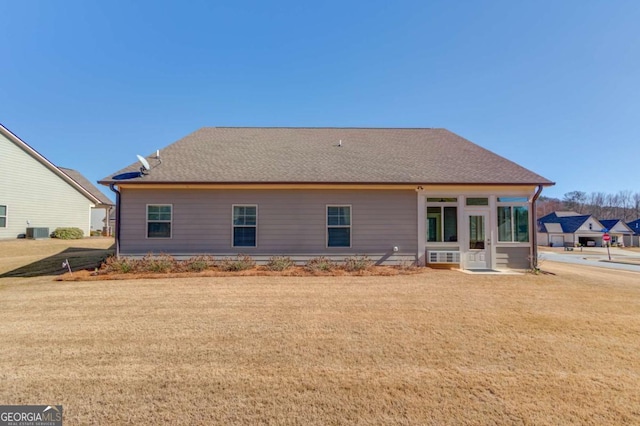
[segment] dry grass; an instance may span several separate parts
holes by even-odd
[[[112,247],[114,243],[113,238],[99,238],[86,238],[78,240],[66,240],[54,239],[32,240],[20,239],[0,241],[0,276],[28,276],[49,275],[63,272],[61,262],[68,258],[73,268],[95,268],[108,255],[113,253]]]
[[[0,402],[8,404],[64,404],[66,424],[348,424],[640,424],[640,288],[638,274],[608,271],[546,262],[544,267],[558,275],[487,276],[428,270],[416,275],[385,277],[258,277],[167,279],[90,282],[53,282],[48,278],[0,279]]]

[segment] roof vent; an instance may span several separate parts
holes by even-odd
[[[339,140],[338,147],[342,147],[342,140]]]

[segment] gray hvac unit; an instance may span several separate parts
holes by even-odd
[[[26,229],[26,238],[31,239],[40,239],[49,238],[49,228],[35,227],[30,227]]]

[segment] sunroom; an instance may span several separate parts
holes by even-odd
[[[428,266],[441,267],[456,267],[467,270],[485,270],[528,269],[532,255],[531,220],[532,204],[535,192],[531,189],[496,189],[489,194],[484,187],[483,191],[471,189],[462,191],[442,190],[425,190],[419,191],[418,203],[419,207],[419,250],[425,255],[419,262]]]

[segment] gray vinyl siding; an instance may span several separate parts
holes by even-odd
[[[636,235],[630,236],[627,235],[623,237],[624,246],[629,247],[639,247],[640,245],[640,237]]]
[[[0,239],[7,238],[15,238],[20,234],[24,234],[27,227],[47,227],[52,231],[57,227],[77,227],[81,229],[88,235],[90,230],[91,210],[92,204],[89,199],[33,157],[0,134],[0,205],[6,205],[8,209],[7,228],[0,228]]]
[[[290,255],[301,261],[319,255],[341,256],[365,253],[378,262],[393,263],[404,261],[415,261],[417,246],[417,198],[414,191],[358,190],[187,190],[122,189],[121,194],[121,255],[135,255],[164,252],[175,255],[208,254],[223,256],[241,252],[260,258],[272,255]],[[351,248],[326,248],[326,205],[351,205]],[[257,247],[232,247],[232,205],[258,205]],[[151,239],[146,237],[146,208],[147,204],[173,204],[172,239]],[[398,252],[393,252],[394,245],[399,248]]]
[[[530,247],[526,246],[527,247],[496,247],[496,267],[499,269],[528,269],[530,266],[529,258],[530,254]]]

